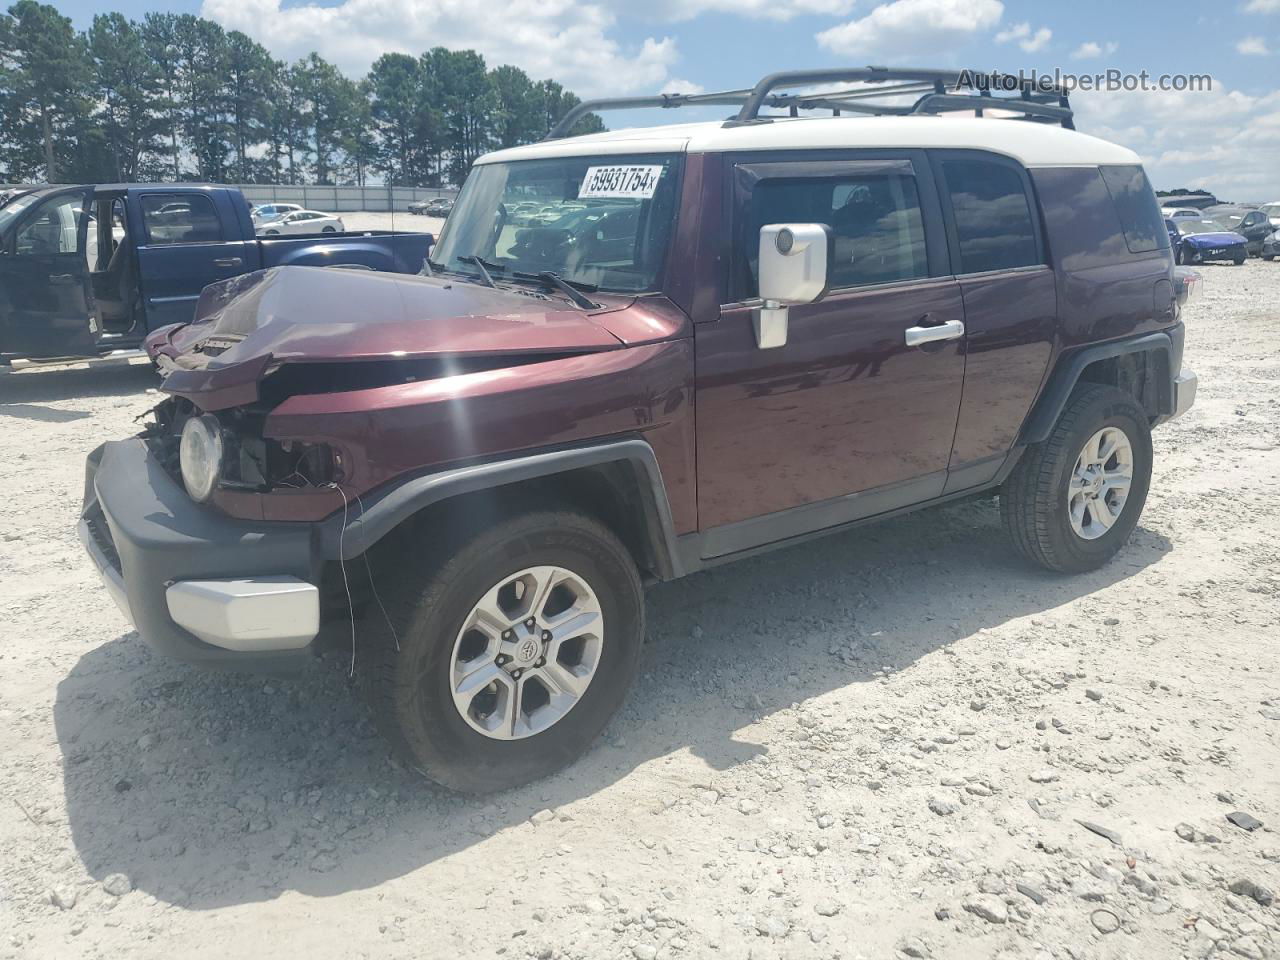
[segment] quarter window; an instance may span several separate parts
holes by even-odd
[[[179,198],[161,195],[146,195],[141,198],[140,204],[149,243],[159,245],[217,242],[222,240],[221,227],[212,203],[208,197],[197,193]]]
[[[763,179],[752,190],[743,243],[749,272],[747,285],[750,297],[758,294],[757,270],[760,227],[777,223],[820,223],[828,225],[834,234],[834,259],[831,269],[831,288],[846,288],[928,277],[928,264],[924,228],[915,178],[908,174],[882,173],[830,178]]]
[[[943,159],[941,163],[945,191],[949,199],[954,220],[960,257],[958,273],[975,273],[1016,268],[1040,263],[1030,204],[1020,172],[1008,164],[982,159]]]
[[[1157,200],[1142,167],[1136,165],[1106,165],[1099,167],[1102,177],[1110,193],[1121,223],[1127,247],[1131,253],[1147,252],[1169,247],[1167,231],[1160,229],[1160,212]]]

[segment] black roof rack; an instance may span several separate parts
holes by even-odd
[[[562,117],[545,139],[564,138],[586,114],[608,110],[675,107],[705,105],[739,105],[737,116],[727,121],[725,126],[768,121],[772,118],[759,116],[763,108],[787,109],[791,116],[798,116],[800,110],[831,110],[834,117],[849,113],[864,115],[929,115],[958,110],[972,110],[980,117],[986,108],[1022,113],[1019,119],[1057,124],[1074,130],[1073,115],[1065,89],[1018,75],[956,70],[906,69],[871,66],[782,72],[766,76],[750,89],[694,94],[671,93],[654,96],[592,100],[578,104]],[[809,87],[836,83],[859,83],[855,88],[797,93],[777,92],[783,88]],[[883,102],[907,96],[917,97],[912,103]]]

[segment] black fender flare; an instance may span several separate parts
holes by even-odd
[[[1018,441],[1019,445],[1043,442],[1050,435],[1082,373],[1090,365],[1098,361],[1135,353],[1155,352],[1163,355],[1167,382],[1160,382],[1158,393],[1158,415],[1163,416],[1173,413],[1173,390],[1172,381],[1177,372],[1174,368],[1174,346],[1171,336],[1163,331],[1130,339],[1107,342],[1088,346],[1060,360],[1022,428]]]
[[[651,446],[640,438],[626,438],[586,445],[539,451],[415,476],[351,501],[347,507],[319,524],[320,553],[328,559],[347,561],[362,554],[403,522],[428,507],[454,497],[553,476],[580,469],[613,465],[631,472],[643,511],[641,527],[654,567],[653,573],[661,580],[675,579],[685,572],[677,547],[670,506],[657,459]]]

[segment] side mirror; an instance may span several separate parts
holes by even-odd
[[[834,239],[831,229],[823,224],[774,224],[761,227],[758,264],[759,293],[763,303],[755,312],[754,325],[758,348],[765,349],[783,346],[787,341],[789,306],[815,302],[825,296],[829,288]]]

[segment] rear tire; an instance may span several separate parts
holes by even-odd
[[[432,536],[437,545],[428,553],[414,540],[396,559],[389,583],[377,583],[399,640],[398,652],[375,604],[367,616],[367,634],[377,638],[357,666],[378,727],[410,766],[447,788],[476,794],[502,790],[544,777],[572,762],[589,747],[618,709],[636,673],[644,626],[643,594],[638,571],[627,549],[609,529],[595,519],[573,511],[546,509],[516,515],[482,530]],[[540,660],[524,661],[525,653],[501,639],[514,632],[519,647],[562,630],[583,608],[598,611],[598,635],[582,643],[593,646],[592,654],[569,668],[589,676],[568,707],[569,683],[557,702],[540,666],[557,669],[565,647],[549,639]],[[572,617],[554,612],[550,599],[535,611],[520,608],[527,594],[521,574],[554,569],[569,573],[595,604],[582,605],[570,594]],[[506,630],[491,626],[492,598],[505,596],[512,605],[496,611],[517,617]],[[477,662],[495,679],[472,694],[460,691]],[[515,653],[506,664],[489,649]],[[521,629],[535,618],[540,622],[527,633]],[[522,713],[532,700],[534,714]]]
[[[1082,384],[1074,390],[1048,439],[1028,448],[1000,492],[1000,506],[1003,523],[1015,548],[1028,560],[1056,572],[1078,573],[1096,569],[1111,559],[1128,540],[1138,521],[1149,489],[1152,461],[1150,429],[1146,413],[1130,395],[1108,385]],[[1122,449],[1126,440],[1129,479],[1122,498],[1119,484],[1123,466],[1114,454],[1097,473],[1081,467],[1088,458],[1088,445],[1102,434]],[[1081,477],[1101,477],[1098,481],[1081,481]]]

